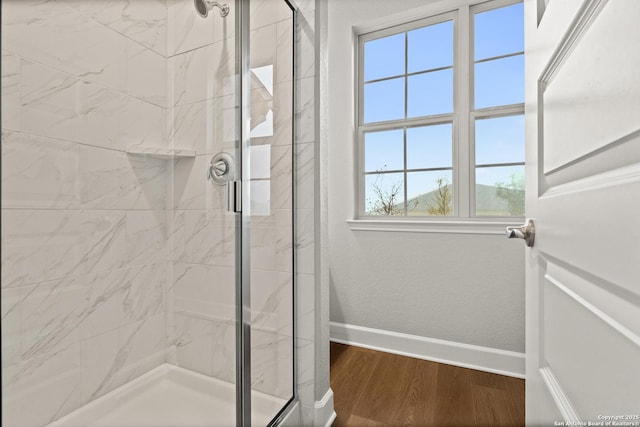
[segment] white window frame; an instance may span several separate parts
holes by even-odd
[[[355,92],[356,186],[356,218],[348,222],[353,230],[412,231],[458,233],[503,234],[505,225],[521,224],[523,217],[475,216],[475,158],[475,120],[524,114],[524,103],[474,110],[474,45],[473,41],[474,27],[474,14],[523,2],[520,0],[493,0],[485,1],[471,0],[459,6],[427,15],[407,22],[390,24],[387,28],[360,31],[355,34]],[[408,31],[453,19],[454,42],[453,63],[454,92],[453,113],[364,124],[364,42]],[[451,122],[453,127],[453,216],[370,216],[365,213],[364,133],[371,132]],[[405,109],[407,102],[407,85],[405,85]],[[405,62],[409,60],[405,54]]]

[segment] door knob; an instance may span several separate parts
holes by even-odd
[[[517,238],[524,239],[525,243],[528,247],[532,247],[534,245],[535,235],[535,227],[533,219],[527,219],[526,223],[522,226],[518,227],[506,227],[506,233],[508,238]]]

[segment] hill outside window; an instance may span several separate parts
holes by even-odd
[[[498,0],[459,8],[450,12],[358,36],[358,85],[359,209],[359,218],[387,216],[474,219],[524,216],[524,78],[523,5],[519,2]]]

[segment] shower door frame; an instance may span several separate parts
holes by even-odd
[[[236,176],[241,179],[241,212],[236,217],[235,274],[236,282],[236,427],[251,426],[252,391],[251,380],[251,249],[250,228],[251,224],[250,161],[250,148],[251,144],[250,131],[251,103],[250,68],[250,5],[252,0],[235,0],[236,56],[236,91],[239,102],[238,112],[236,118],[237,143],[235,149],[235,157],[242,160],[236,164]],[[297,388],[297,359],[296,338],[297,334],[296,273],[296,214],[296,143],[295,120],[297,92],[296,87],[296,33],[299,10],[290,0],[281,0],[291,9],[292,29],[292,101],[291,118],[292,138],[291,143],[292,157],[291,204],[292,226],[292,270],[292,396],[265,427],[277,426],[289,413],[298,399]]]

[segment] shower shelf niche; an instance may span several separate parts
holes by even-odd
[[[132,146],[125,147],[125,152],[132,155],[141,155],[164,159],[196,158],[196,150],[177,148],[149,147]]]

